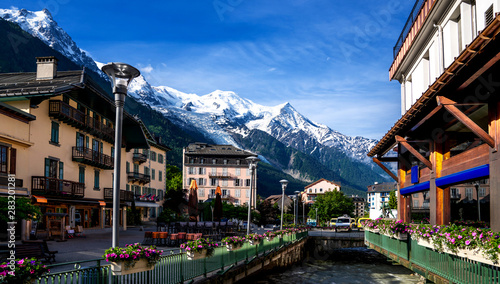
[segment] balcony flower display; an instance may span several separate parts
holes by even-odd
[[[246,237],[240,236],[229,236],[227,237],[226,237],[221,240],[222,244],[226,245],[228,251],[231,251],[239,249],[243,246],[244,242],[246,242]]]
[[[0,283],[10,283],[14,284],[23,283],[31,283],[33,282],[44,274],[50,272],[50,270],[38,260],[35,258],[26,258],[22,259],[18,259],[12,262],[5,262],[0,265]]]
[[[262,235],[264,236],[262,237],[266,238],[267,241],[272,241],[276,236],[275,232],[269,231],[268,231]]]
[[[254,234],[246,235],[246,239],[248,240],[250,245],[257,245],[261,243],[263,238],[264,238],[264,235],[255,233]]]
[[[125,245],[124,248],[117,247],[106,250],[103,256],[107,261],[112,263],[112,270],[115,275],[124,275],[153,269],[155,264],[158,262],[163,251],[161,250],[157,250],[155,246],[145,247],[140,246],[139,243]]]
[[[219,245],[215,242],[207,238],[203,238],[195,240],[189,241],[180,245],[180,248],[185,250],[189,260],[193,260],[201,258],[210,257],[213,255],[214,251]]]

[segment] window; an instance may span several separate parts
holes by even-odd
[[[241,160],[237,159],[236,161],[236,165],[240,165],[241,164]]]
[[[250,176],[250,170],[248,167],[246,170],[246,175],[249,176]]]
[[[323,192],[323,190],[324,189],[320,188],[320,192]]]
[[[154,180],[155,180],[155,169],[152,169],[151,172],[151,179]]]
[[[246,192],[246,197],[249,198],[250,196],[250,189],[247,189]]]
[[[217,184],[217,179],[215,178],[211,178],[210,181],[210,185],[212,186],[216,186]]]
[[[196,168],[194,167],[189,167],[187,168],[188,170],[188,174],[192,175],[196,173]]]
[[[204,160],[206,159],[202,158],[200,160],[200,164],[204,164]]]
[[[414,198],[418,198],[418,193],[415,193],[411,196]],[[382,196],[384,196],[383,194]]]
[[[204,197],[205,195],[204,190],[202,187],[201,190],[200,188],[198,192],[199,196],[200,197]]]
[[[228,176],[228,169],[227,168],[223,168],[223,173],[222,171],[223,176]]]
[[[150,175],[150,168],[145,166],[144,169],[144,174],[146,175]]]
[[[466,188],[465,190],[466,198],[470,200],[474,199],[472,198],[473,194],[472,192],[473,192],[472,188]]]
[[[8,151],[8,147],[0,145],[0,173],[7,173],[8,167],[8,157],[7,153]]]
[[[217,160],[216,159],[212,159],[212,164],[216,164]]]
[[[189,178],[188,182],[188,186],[190,186],[190,184],[191,184],[193,180],[197,180],[194,178]]]
[[[94,173],[94,190],[100,190],[100,174],[99,170],[95,170]]]
[[[81,166],[79,168],[79,183],[85,183],[85,167]]]
[[[211,168],[211,173],[212,175],[216,175],[217,174],[216,169],[217,168]]]
[[[206,174],[206,169],[202,167],[201,167],[199,168],[198,169],[198,174],[202,175]]]
[[[126,172],[129,173],[130,171],[130,164],[127,160],[126,165]]]
[[[139,165],[138,164],[134,164],[134,173],[139,173]]]
[[[207,185],[205,183],[205,179],[203,178],[199,178],[198,181],[198,185]]]
[[[190,158],[189,161],[190,164],[194,164],[195,160],[194,158]]]
[[[245,186],[250,186],[250,179],[246,179],[245,184]]]
[[[229,196],[230,194],[230,190],[224,189],[222,189],[222,195],[225,196]]]
[[[239,197],[237,198],[241,197],[241,190],[240,189],[236,189],[235,192],[235,197]]]
[[[59,143],[59,124],[55,122],[52,122],[51,125],[51,138],[50,142],[57,144]]]
[[[156,160],[157,153],[153,151],[151,151],[151,155],[149,156],[151,156],[151,160],[153,161],[157,161]]]
[[[234,169],[236,170],[236,176],[240,176],[241,174],[241,169],[239,168]]]
[[[211,188],[210,193],[211,196],[215,196],[216,189],[212,189]]]
[[[130,185],[128,184],[126,184],[126,191],[130,191]]]
[[[85,139],[85,135],[81,133],[78,133],[77,131],[76,136],[76,147],[78,148],[82,148],[84,147]],[[80,152],[80,149],[79,150]]]
[[[158,154],[158,162],[161,164],[165,163],[164,162],[164,160],[163,162],[164,158],[162,154]]]
[[[222,179],[222,186],[228,186],[228,180],[224,179],[223,181]]]
[[[240,186],[241,182],[241,180],[239,179],[235,179],[234,184],[234,186]]]
[[[227,165],[228,164],[228,160],[226,159],[223,160],[224,165]]]
[[[418,208],[419,206],[419,201],[417,200],[413,200],[413,207]]]
[[[483,197],[486,196],[486,189],[484,188],[479,188],[479,197]]]
[[[489,25],[493,20],[493,5],[492,5],[486,10],[485,15],[485,27]]]
[[[159,171],[159,181],[161,182],[163,178],[162,175],[162,171]]]
[[[45,158],[45,175],[46,177],[63,179],[63,171],[64,173],[63,166],[63,162],[59,162],[58,160],[49,158]],[[58,176],[59,173],[59,178]]]

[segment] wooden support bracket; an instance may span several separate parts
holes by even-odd
[[[407,140],[400,136],[396,135],[395,137],[397,142],[399,143],[405,148],[412,154],[420,161],[425,164],[428,168],[432,170],[432,163],[418,152],[418,151],[409,144]]]
[[[466,115],[456,107],[456,103],[448,98],[440,96],[437,96],[437,103],[444,106],[446,110],[454,116],[458,120],[462,123],[492,148],[495,148],[495,142],[493,138]]]
[[[377,165],[378,165],[387,173],[397,182],[398,180],[397,176],[391,172],[388,168],[383,165],[380,160],[374,157],[373,160]]]

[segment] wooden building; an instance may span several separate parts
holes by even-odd
[[[389,70],[391,80],[398,80],[401,84],[401,104],[402,116],[368,154],[398,182],[399,192],[398,217],[406,221],[411,221],[412,194],[428,191],[430,218],[431,224],[448,224],[453,218],[451,189],[463,184],[489,179],[489,207],[488,214],[491,227],[496,231],[500,230],[500,209],[498,205],[500,184],[500,155],[498,151],[500,140],[500,40],[497,36],[500,31],[500,18],[497,14],[500,9],[498,1],[418,0],[394,49],[394,60]],[[382,162],[398,162],[398,173],[394,176]],[[387,152],[396,149],[397,158],[383,157]]]

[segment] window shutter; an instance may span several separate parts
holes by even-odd
[[[45,159],[45,177],[49,177],[50,167],[50,159],[46,158]]]
[[[17,153],[17,149],[13,148],[11,148],[10,153],[10,168],[9,173],[15,175],[16,173],[16,163]]]
[[[63,162],[59,162],[59,179],[64,179],[64,164]]]

